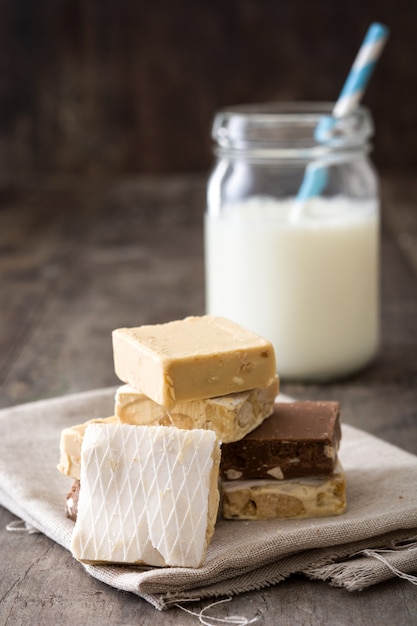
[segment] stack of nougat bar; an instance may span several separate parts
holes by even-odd
[[[331,402],[275,403],[279,385],[273,348],[270,342],[226,319],[213,316],[201,316],[157,325],[118,329],[113,332],[115,372],[124,384],[116,392],[115,415],[64,429],[61,434],[60,472],[76,479],[67,499],[67,515],[76,521],[72,541],[73,554],[79,560],[90,563],[108,562],[199,567],[202,563],[216,523],[221,489],[221,511],[225,519],[254,519],[318,517],[342,513],[346,507],[344,474],[337,459],[340,437],[339,404]]]
[[[300,518],[330,516],[343,513],[346,508],[346,493],[344,472],[338,459],[338,453],[341,436],[339,403],[335,402],[306,402],[276,403],[273,414],[258,427],[238,442],[223,444],[220,467],[223,497],[222,509],[224,518],[255,520],[281,518]]]
[[[91,421],[62,430],[59,471],[76,479],[67,501],[67,514],[76,521],[72,539],[72,552],[78,560],[89,563],[107,562],[198,567],[204,560],[207,547],[214,530],[219,504],[218,480],[221,442],[233,442],[242,438],[271,415],[279,387],[273,347],[270,342],[226,319],[213,316],[203,316],[157,325],[118,329],[113,332],[115,374],[126,384],[116,391],[115,416]]]

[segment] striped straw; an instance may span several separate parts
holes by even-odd
[[[337,118],[342,117],[353,111],[360,101],[366,88],[387,40],[389,32],[387,28],[383,25],[378,23],[371,24],[359,51],[333,110],[333,116]]]
[[[359,104],[387,40],[389,32],[388,28],[378,23],[372,23],[368,30],[337,101],[330,116],[323,116],[320,120],[315,132],[316,141],[325,142],[330,138],[337,119],[345,116],[352,112]],[[328,178],[326,169],[318,164],[313,162],[307,167],[303,181],[296,198],[296,204],[319,195],[327,183]],[[295,213],[300,213],[299,206]]]

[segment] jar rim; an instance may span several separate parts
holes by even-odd
[[[221,151],[234,151],[251,150],[256,147],[263,149],[273,147],[282,149],[299,148],[324,150],[364,148],[373,133],[372,117],[368,109],[361,105],[356,107],[354,111],[342,118],[334,119],[334,134],[328,141],[318,141],[315,137],[315,130],[320,120],[331,115],[334,106],[334,102],[268,102],[236,105],[221,109],[215,114],[212,130],[212,136]]]
[[[331,115],[335,103],[330,101],[283,101],[281,102],[270,102],[250,103],[227,106],[217,111],[214,118],[221,117],[228,118],[236,116],[249,116],[253,119],[261,121],[273,120],[279,120],[288,121],[294,119],[315,122],[323,115]],[[362,105],[358,105],[353,112],[344,117],[353,117],[361,114],[369,115],[369,109]]]

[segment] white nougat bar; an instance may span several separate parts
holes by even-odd
[[[222,509],[223,517],[227,519],[258,520],[293,518],[297,519],[341,515],[346,509],[346,489],[344,472],[339,461],[333,475],[279,480],[266,480],[262,479],[223,481],[222,486]]]
[[[276,376],[275,354],[272,343],[226,318],[207,315],[191,317],[163,324],[147,325],[134,328],[119,328],[112,332],[115,371],[120,380],[138,389],[158,404],[171,407],[175,402],[208,398],[269,386]]]
[[[259,388],[238,393],[202,400],[181,401],[168,408],[156,403],[141,392],[128,385],[121,386],[116,392],[115,405],[115,413],[120,422],[141,425],[170,425],[185,429],[200,428],[213,430],[223,443],[234,442],[239,440],[259,425],[272,414],[274,407],[274,400],[278,393],[279,387],[278,376],[267,388]]]
[[[214,432],[200,429],[190,430],[158,426],[136,426],[124,424],[91,424],[86,430],[82,447],[80,488],[77,519],[72,536],[72,551],[75,558],[86,563],[145,564],[155,566],[199,567],[204,562],[207,546],[214,531],[219,499],[217,483],[220,454],[220,446]]]

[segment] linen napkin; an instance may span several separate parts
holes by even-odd
[[[158,609],[164,609],[180,602],[236,594],[278,583],[293,573],[302,573],[311,578],[325,580],[331,584],[355,590],[386,580],[396,575],[415,580],[411,573],[417,571],[417,457],[348,425],[343,425],[340,459],[346,473],[348,509],[343,516],[306,520],[230,521],[219,519],[202,568],[159,568],[109,565],[105,566],[86,565],[85,570],[94,577],[116,588],[135,593],[148,601]],[[0,503],[21,519],[69,550],[73,523],[65,517],[64,503],[73,481],[57,472],[60,433],[63,428],[97,417],[113,415],[115,388],[110,388],[27,404],[0,410]]]

